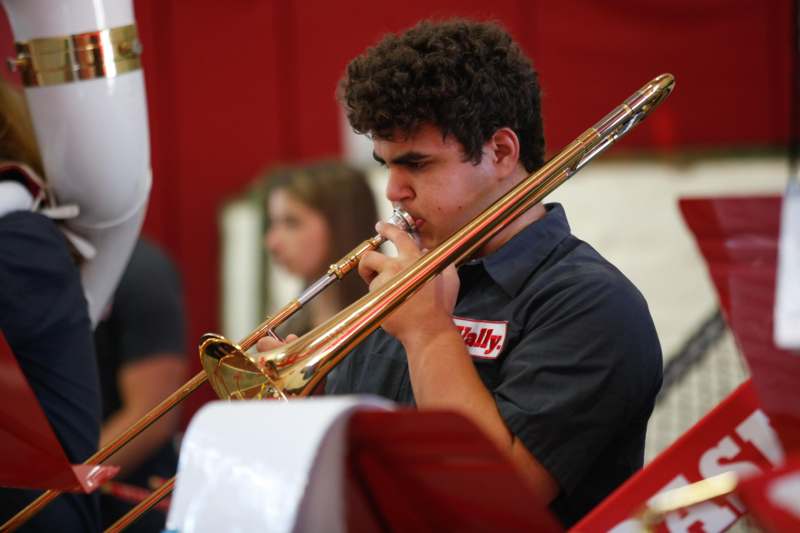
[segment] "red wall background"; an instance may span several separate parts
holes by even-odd
[[[541,73],[546,134],[551,150],[560,148],[657,73],[672,72],[677,78],[676,91],[661,109],[624,141],[623,150],[665,150],[784,146],[789,136],[792,15],[791,0],[612,0],[607,2],[498,0],[411,0],[399,5],[361,0],[320,1],[260,0],[231,0],[225,3],[209,0],[134,0],[143,46],[151,129],[154,186],[144,233],[165,246],[182,270],[190,323],[190,347],[203,332],[217,330],[219,273],[217,214],[222,202],[240,192],[266,165],[341,154],[339,114],[333,93],[348,60],[386,32],[400,30],[425,17],[463,16],[501,20],[527,51]],[[0,51],[10,56],[13,41],[5,19],[0,22]],[[191,400],[189,413],[212,395],[210,391]]]

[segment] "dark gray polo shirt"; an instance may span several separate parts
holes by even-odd
[[[646,425],[662,380],[661,350],[646,301],[632,283],[590,246],[572,235],[562,206],[549,203],[545,217],[525,228],[492,255],[467,263],[458,269],[461,285],[454,314],[481,379],[492,394],[508,427],[559,483],[561,491],[550,507],[568,528],[642,466]],[[342,362],[328,378],[328,394],[373,393],[407,405],[414,401],[404,349],[394,338],[379,328]]]

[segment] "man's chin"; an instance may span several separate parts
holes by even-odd
[[[429,236],[420,236],[418,242],[421,249],[430,251],[436,247],[439,243],[437,240]]]

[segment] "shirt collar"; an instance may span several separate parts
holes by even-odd
[[[515,235],[499,249],[488,256],[471,261],[467,264],[482,264],[489,275],[510,297],[516,295],[531,273],[539,267],[559,243],[570,234],[570,228],[563,208],[559,203],[545,204],[546,212],[544,217],[529,225]]]

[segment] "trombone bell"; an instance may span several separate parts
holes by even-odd
[[[263,372],[251,360],[238,345],[231,342],[223,336],[212,334],[205,334],[202,338],[199,350],[202,367],[209,379],[209,383],[220,398],[229,400],[266,399],[287,400],[286,396],[273,378],[277,377],[270,366],[266,366]]]

